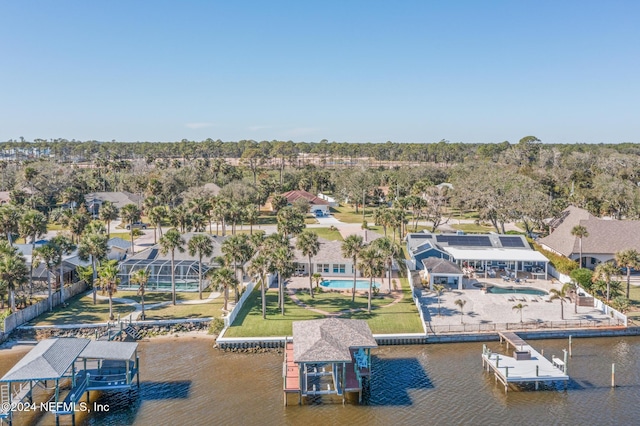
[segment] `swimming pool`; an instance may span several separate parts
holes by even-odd
[[[515,294],[513,293],[522,294],[532,295],[545,296],[549,293],[543,290],[531,287],[515,287],[511,286],[507,287],[496,286],[491,284],[486,284],[487,293],[498,294]]]
[[[320,285],[323,287],[330,289],[353,289],[353,280],[339,279],[332,279],[330,280],[324,280]],[[369,290],[369,280],[356,280],[356,290]],[[380,284],[374,280],[373,287],[376,287],[380,288]]]

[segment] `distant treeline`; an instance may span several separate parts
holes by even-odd
[[[378,161],[406,161],[411,162],[460,163],[470,159],[483,159],[500,162],[500,156],[512,147],[541,141],[532,136],[527,136],[515,145],[508,142],[479,144],[453,143],[444,140],[433,143],[363,143],[329,142],[325,140],[317,142],[267,141],[242,140],[235,142],[224,142],[220,140],[189,141],[185,139],[179,142],[119,142],[79,141],[62,139],[25,141],[9,141],[0,143],[0,152],[15,149],[46,149],[60,161],[103,159],[133,159],[146,158],[152,161],[159,158],[181,158],[185,159],[204,158],[278,158],[289,160],[302,156],[314,156],[329,162],[330,158],[352,159],[369,158]],[[640,155],[640,144],[629,143],[613,144],[577,144],[540,144],[539,150],[551,150],[564,156],[574,152],[587,153],[596,153],[605,150],[625,154]]]

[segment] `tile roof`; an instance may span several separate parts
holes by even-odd
[[[334,318],[316,320],[298,321],[293,321],[294,362],[310,363],[317,362],[351,362],[350,348],[374,348],[378,346],[366,321]]]
[[[286,198],[289,204],[293,204],[297,199],[302,198],[306,199],[310,204],[317,205],[329,205],[330,203],[306,191],[300,190],[295,190],[280,194]]]

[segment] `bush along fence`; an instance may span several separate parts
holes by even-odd
[[[48,298],[39,302],[24,309],[18,311],[6,317],[3,323],[5,335],[9,335],[16,328],[42,314],[48,312],[49,308],[49,301]],[[59,305],[66,300],[86,290],[88,286],[85,281],[79,281],[52,294],[52,306],[54,307]]]

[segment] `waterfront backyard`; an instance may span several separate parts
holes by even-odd
[[[267,319],[262,319],[260,289],[256,288],[246,301],[232,325],[225,333],[225,337],[262,337],[283,336],[292,335],[292,322],[309,319],[317,319],[329,316],[338,316],[342,318],[360,319],[367,320],[372,332],[377,334],[400,333],[424,333],[419,314],[411,295],[411,291],[406,279],[399,279],[401,288],[389,294],[381,292],[379,296],[372,299],[372,313],[367,313],[367,298],[365,292],[357,292],[356,300],[352,303],[350,292],[323,291],[316,293],[312,300],[308,291],[308,282],[306,278],[293,278],[291,285],[287,285],[288,293],[285,297],[285,316],[281,315],[277,305],[277,290],[272,288],[267,293]]]

